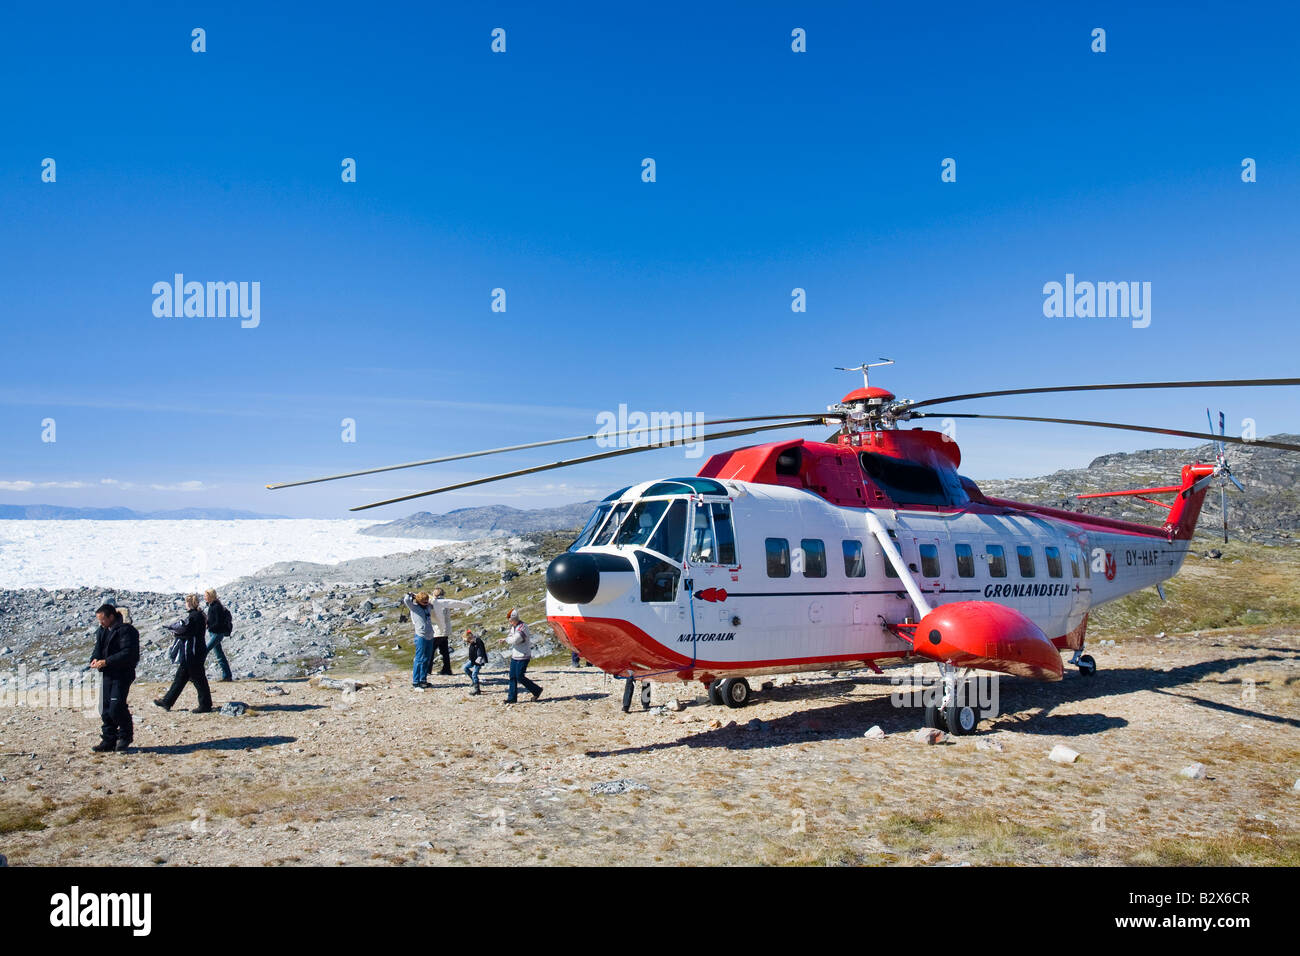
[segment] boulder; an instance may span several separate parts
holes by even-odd
[[[874,725],[864,733],[864,737],[868,739],[884,739],[886,735],[882,728],[877,725]]]
[[[629,792],[649,790],[646,786],[630,779],[619,779],[595,784],[590,787],[591,794],[596,795],[624,794]]]
[[[1058,744],[1054,746],[1049,754],[1049,760],[1059,764],[1071,764],[1077,761],[1080,755],[1077,751],[1063,745]]]

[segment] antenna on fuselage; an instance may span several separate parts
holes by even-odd
[[[847,371],[862,371],[864,383],[864,388],[869,387],[869,368],[885,366],[895,364],[894,360],[882,358],[878,362],[872,363],[865,362],[857,367],[848,368],[835,366],[836,370]]]

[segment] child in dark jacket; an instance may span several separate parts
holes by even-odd
[[[487,661],[487,654],[485,645],[481,638],[474,635],[472,629],[467,628],[464,634],[468,649],[468,656],[463,669],[472,682],[471,696],[480,694],[479,672],[481,668]]]

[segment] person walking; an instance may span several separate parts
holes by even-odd
[[[471,602],[445,598],[445,590],[439,586],[434,591],[429,604],[433,628],[432,646],[429,658],[429,671],[431,671],[434,654],[440,654],[442,659],[442,669],[438,672],[442,676],[451,675],[449,640],[451,631],[450,618],[451,610],[466,610],[472,607]]]
[[[186,616],[166,626],[176,637],[170,654],[178,666],[174,681],[164,697],[153,701],[156,706],[168,711],[174,705],[188,682],[192,682],[198,696],[198,706],[193,713],[206,713],[212,710],[211,694],[204,668],[206,652],[205,632],[207,623],[203,613],[199,608],[199,598],[195,593],[185,596]]]
[[[220,601],[214,589],[207,589],[204,594],[207,604],[206,617],[208,633],[206,648],[207,652],[214,655],[221,670],[221,682],[231,682],[233,677],[230,665],[223,651],[222,642],[231,635],[233,628],[233,619],[231,613]]]
[[[526,671],[532,655],[532,636],[525,623],[521,620],[517,609],[511,609],[507,619],[509,629],[505,642],[511,649],[508,695],[504,703],[513,704],[517,702],[518,685],[522,684],[525,689],[531,693],[534,701],[541,697],[543,690],[542,686],[535,683],[526,676]]]
[[[481,669],[487,662],[487,654],[485,645],[481,638],[476,636],[471,628],[467,628],[464,633],[468,649],[466,662],[463,668],[464,673],[471,679],[472,683],[471,695],[480,695],[479,673]]]
[[[123,615],[112,603],[104,603],[95,611],[99,624],[89,666],[101,674],[100,714],[101,718],[101,742],[91,749],[96,752],[127,751],[133,741],[133,722],[127,703],[130,686],[134,680],[139,657],[139,634],[135,627],[125,620]]]

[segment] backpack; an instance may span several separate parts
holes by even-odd
[[[220,612],[217,616],[216,627],[209,627],[209,630],[220,634],[227,635],[231,634],[233,627],[233,620],[230,610],[220,603],[218,606]]]

